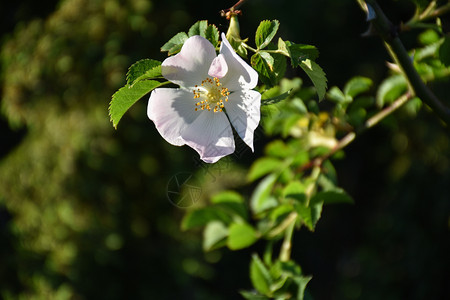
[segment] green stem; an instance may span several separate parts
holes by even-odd
[[[260,50],[258,50],[254,48],[253,48],[245,43],[240,44],[245,48],[249,50],[250,50],[255,53],[259,51]]]
[[[292,222],[286,230],[282,246],[280,251],[279,260],[283,262],[286,262],[290,260],[291,251],[292,247],[292,239],[293,233],[295,226],[295,222]]]
[[[401,41],[394,30],[394,28],[381,9],[376,1],[377,0],[366,0],[366,3],[371,6],[377,16],[372,22],[382,38],[388,46],[388,51],[392,53],[393,59],[397,61],[401,69],[413,90],[416,95],[426,104],[448,125],[450,125],[450,109],[441,102],[424,83],[414,67],[411,59]]]

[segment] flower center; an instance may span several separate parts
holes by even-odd
[[[218,78],[214,77],[213,79],[207,78],[201,82],[200,86],[196,85],[193,91],[194,99],[199,99],[200,101],[195,104],[195,111],[202,110],[206,110],[216,112],[222,112],[224,105],[224,101],[227,102],[230,93],[227,88],[223,87]]]

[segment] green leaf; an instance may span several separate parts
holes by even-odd
[[[286,67],[286,59],[282,55],[276,54],[271,54],[265,51],[260,51],[251,56],[251,64],[253,68],[257,71],[262,82],[270,87],[275,86],[284,74]]]
[[[127,85],[121,88],[115,93],[113,94],[112,99],[110,103],[109,110],[110,119],[116,129],[120,120],[125,113],[131,106],[144,96],[156,88],[163,84],[157,81],[151,80],[137,82],[131,87]]]
[[[301,66],[301,63],[307,60],[313,61],[319,56],[319,52],[315,46],[303,44],[296,44],[289,41],[285,41],[283,46],[283,40],[279,41],[279,45],[278,43],[279,48],[283,51],[287,51],[291,60],[292,67]]]
[[[204,230],[203,235],[203,250],[208,251],[222,247],[226,244],[226,238],[228,235],[228,230],[226,226],[222,222],[218,221],[213,221],[208,223]]]
[[[247,176],[248,182],[252,182],[267,174],[275,171],[279,169],[282,162],[278,159],[269,157],[264,157],[257,159],[252,165]]]
[[[203,37],[206,37],[205,33],[208,26],[208,24],[207,20],[200,20],[202,21],[198,21],[193,25],[191,26],[188,32],[189,37],[191,37],[195,35],[199,35]]]
[[[292,89],[288,91],[277,96],[269,98],[263,99],[261,99],[261,104],[262,106],[267,105],[275,104],[281,101],[287,99],[290,94],[292,90]]]
[[[449,67],[450,65],[450,36],[448,35],[447,35],[444,40],[444,42],[440,45],[439,50],[439,57],[442,63],[447,67]]]
[[[313,83],[315,87],[320,100],[322,100],[326,92],[327,84],[327,80],[325,74],[318,64],[317,64],[309,59],[306,59],[300,63],[300,67],[304,70]]]
[[[237,215],[243,220],[247,220],[248,218],[247,208],[245,204],[244,198],[238,193],[233,191],[223,191],[218,194],[214,195],[211,200],[212,203],[216,204],[217,207],[222,209],[226,212],[232,215]]]
[[[356,96],[364,92],[368,91],[371,87],[373,83],[371,79],[364,77],[358,76],[353,78],[348,82],[347,83],[344,88],[344,93],[346,96],[350,96],[352,99]]]
[[[277,174],[270,174],[261,181],[255,189],[250,199],[250,205],[255,214],[260,213],[270,208],[274,207],[278,205],[277,199],[270,197],[272,189],[275,183],[278,176]]]
[[[188,230],[193,228],[205,226],[207,224],[212,221],[221,221],[225,223],[231,222],[232,218],[224,212],[217,209],[218,207],[210,206],[190,211],[186,214],[183,219],[181,225],[182,230]]]
[[[209,24],[205,32],[205,38],[209,40],[213,45],[215,48],[218,44],[219,40],[219,32],[216,26],[211,24],[210,26]]]
[[[161,76],[161,62],[156,60],[148,59],[142,59],[131,66],[128,71],[126,76],[127,84],[131,86],[135,83],[142,80],[155,78]]]
[[[255,36],[255,42],[258,49],[262,49],[269,45],[269,44],[275,35],[278,30],[279,26],[279,21],[277,20],[268,21],[270,20],[265,20],[260,23],[260,24],[257,29]]]
[[[390,103],[394,101],[403,94],[407,91],[408,87],[407,83],[405,79],[402,75],[396,75],[388,78],[383,81],[380,85],[377,92],[376,99],[376,103],[379,108],[383,107],[386,103]]]
[[[233,250],[237,250],[245,248],[253,244],[257,240],[257,236],[256,232],[254,228],[248,224],[244,223],[232,223],[228,230],[228,236],[227,245],[229,249]]]
[[[299,181],[292,181],[284,188],[283,193],[283,197],[286,198],[290,198],[300,202],[301,203],[305,203],[306,199],[305,189],[306,189],[304,184]]]
[[[274,157],[283,159],[287,157],[292,154],[292,150],[290,146],[286,144],[281,140],[276,140],[271,142],[266,146],[265,151],[266,155]]]
[[[347,203],[353,204],[354,202],[352,198],[343,190],[338,188],[335,188],[337,189],[326,191],[322,191],[315,194],[311,199],[311,203],[315,203],[322,202],[325,204]]]
[[[346,96],[338,87],[334,86],[328,90],[327,95],[328,99],[336,103],[349,103],[353,100],[351,98],[347,97]]]
[[[259,292],[266,295],[270,293],[270,287],[272,283],[272,279],[269,271],[261,260],[257,254],[252,254],[252,260],[250,266],[250,278],[255,289]]]
[[[304,293],[307,285],[312,278],[311,276],[298,276],[293,278],[294,282],[298,285],[298,291],[297,295],[296,300],[304,300]]]
[[[168,55],[171,55],[176,53],[180,51],[182,46],[187,39],[188,39],[188,35],[184,32],[179,32],[181,33],[178,33],[173,37],[166,43],[161,47],[161,51],[168,51]]]
[[[295,206],[296,210],[300,217],[300,220],[310,231],[314,231],[316,225],[321,216],[322,206],[323,206],[323,202],[316,202],[312,203],[312,201],[308,207],[304,204],[296,201]]]

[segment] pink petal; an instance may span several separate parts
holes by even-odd
[[[201,111],[197,119],[183,130],[182,135],[185,142],[191,147],[199,153],[200,157],[204,162],[211,163],[215,163],[221,158],[234,152],[235,148],[233,135],[231,127],[225,113],[215,113],[208,111]]]
[[[210,77],[215,77],[220,78],[224,77],[228,71],[228,67],[225,60],[224,56],[221,54],[219,54],[213,61],[208,72],[208,75],[212,76]]]
[[[221,33],[222,41],[220,50],[220,54],[223,54],[224,57],[228,66],[228,71],[224,78],[220,82],[231,91],[236,91],[242,89],[252,89],[256,87],[258,80],[258,73],[239,56],[234,50],[230,44],[227,40],[225,34]]]
[[[186,144],[181,134],[182,130],[194,122],[194,121],[199,115],[199,113],[195,111],[195,102],[191,93],[185,90],[169,88],[159,88],[151,92],[147,112],[148,116],[155,124],[158,131],[165,140],[173,145],[180,146]]]
[[[181,51],[177,54],[164,60],[161,67],[162,75],[168,80],[182,87],[192,88],[206,78],[211,64],[216,57],[215,47],[206,39],[200,36],[192,36],[183,44]]]
[[[261,95],[259,92],[252,90],[244,90],[229,94],[229,101],[225,103],[225,108],[233,127],[244,142],[254,151],[253,143],[254,137],[254,131],[258,126],[260,119],[260,113]]]

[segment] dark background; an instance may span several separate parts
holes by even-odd
[[[234,1],[204,1],[90,0],[40,1],[26,0],[0,4],[1,32],[0,203],[0,295],[6,299],[239,299],[238,290],[249,289],[248,268],[251,252],[260,250],[261,244],[240,252],[225,250],[202,253],[200,232],[182,232],[178,227],[185,210],[171,205],[166,194],[168,181],[178,173],[199,171],[195,153],[187,147],[173,147],[162,139],[146,116],[146,100],[139,101],[125,116],[115,131],[108,119],[107,108],[112,94],[125,83],[125,71],[134,62],[143,58],[165,59],[159,48],[176,33],[187,30],[197,20],[206,19],[225,32],[228,23],[217,12],[233,5]],[[345,159],[335,162],[341,186],[355,199],[355,205],[326,206],[314,234],[304,229],[294,235],[293,257],[302,267],[304,273],[314,275],[307,292],[316,299],[450,299],[449,214],[450,198],[449,139],[438,119],[425,107],[415,118],[401,110],[381,125],[364,134],[346,149]],[[327,74],[329,85],[342,87],[353,75],[368,76],[378,83],[388,74],[384,63],[388,58],[379,38],[360,36],[369,27],[355,0],[326,1],[251,0],[242,7],[241,35],[251,37],[262,19],[278,19],[281,23],[279,34],[283,39],[317,46],[321,53],[318,62]],[[397,25],[412,16],[415,7],[408,1],[379,1]],[[263,137],[258,143],[255,156],[247,155],[235,161],[235,166],[247,167],[261,152],[265,142]],[[403,34],[402,38],[408,48],[417,46],[417,30]],[[448,87],[440,90],[443,100],[449,100]],[[291,76],[304,74],[290,71]]]

